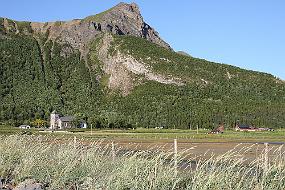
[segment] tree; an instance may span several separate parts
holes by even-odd
[[[45,127],[47,122],[45,120],[39,119],[37,119],[33,121],[32,124],[32,125],[37,127],[38,128]]]

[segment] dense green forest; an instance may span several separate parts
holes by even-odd
[[[102,71],[102,63],[96,59],[96,39],[90,48],[89,58],[87,62],[82,59],[79,51],[74,49],[69,44],[61,44],[49,40],[44,36],[38,36],[32,35],[28,23],[20,23],[21,31],[26,31],[18,33],[5,29],[1,20],[0,28],[0,122],[16,125],[31,122],[36,119],[49,120],[49,115],[54,109],[65,115],[73,115],[80,119],[84,119],[98,128],[127,128],[142,127],[151,128],[158,127],[187,129],[197,127],[212,128],[222,122],[229,128],[233,127],[237,121],[262,127],[285,127],[285,83],[271,75],[242,69],[228,65],[214,63],[204,60],[182,55],[172,52],[141,38],[126,36],[114,36],[115,39],[109,53],[113,54],[118,50],[124,53],[129,54],[148,65],[157,73],[179,77],[185,84],[184,86],[168,85],[145,80],[134,88],[128,96],[123,96],[118,92],[111,92],[105,85],[108,76]]]

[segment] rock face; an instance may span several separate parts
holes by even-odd
[[[153,72],[151,68],[147,66],[144,62],[137,60],[134,57],[121,53],[118,49],[114,55],[110,55],[108,52],[114,39],[110,34],[107,33],[103,36],[101,44],[97,48],[98,55],[98,59],[102,62],[104,66],[103,68],[104,72],[110,76],[108,81],[108,85],[109,89],[120,90],[124,96],[128,95],[135,86],[135,82],[134,75],[138,76],[142,76],[146,79],[151,81],[155,81],[164,84],[170,84],[178,86],[186,85],[179,78],[175,78],[166,76]]]
[[[78,19],[64,22],[62,21],[41,23],[37,22],[19,22],[8,19],[4,19],[0,20],[0,29],[4,28],[3,37],[7,33],[11,33],[29,35],[36,39],[40,48],[43,62],[46,60],[44,49],[46,42],[56,42],[63,45],[60,52],[61,57],[67,58],[73,53],[78,50],[80,51],[80,55],[85,61],[88,70],[93,70],[88,64],[88,58],[91,42],[104,36],[102,44],[97,51],[99,53],[98,58],[104,65],[102,70],[111,77],[109,77],[108,87],[111,89],[120,90],[124,95],[128,95],[134,87],[134,75],[143,75],[145,79],[165,84],[184,85],[179,79],[175,79],[152,72],[151,68],[147,68],[144,63],[130,56],[118,53],[112,56],[107,53],[113,39],[111,34],[120,35],[128,35],[143,38],[164,48],[172,50],[170,46],[160,38],[158,33],[150,26],[145,22],[140,12],[138,5],[134,3],[131,4],[121,3],[116,6],[99,14],[87,17],[83,19]]]
[[[160,38],[158,33],[151,27],[146,23],[144,21],[139,9],[138,5],[134,3],[130,4],[120,3],[120,4],[98,17],[88,17],[84,20],[91,21],[92,25],[93,23],[95,29],[114,33],[120,35],[130,35],[144,38],[163,47],[170,49],[170,46]]]
[[[48,34],[48,38],[52,40],[56,40],[64,42],[68,42],[71,46],[82,51],[86,50],[87,44],[99,34],[108,32],[119,35],[130,35],[138,37],[144,38],[150,41],[168,49],[172,49],[169,45],[160,38],[158,33],[144,21],[139,9],[138,5],[134,3],[131,4],[121,3],[116,6],[102,13],[79,20],[75,20],[64,22],[33,23],[31,23],[32,30],[36,33]]]
[[[38,184],[35,180],[31,179],[28,179],[21,183],[12,190],[43,190],[43,185],[39,183]]]

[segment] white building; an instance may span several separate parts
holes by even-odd
[[[51,114],[50,119],[50,129],[62,129],[73,128],[74,126],[72,122],[73,122],[74,118],[75,117],[69,116],[60,117],[60,115],[55,112],[57,111],[53,111]]]
[[[58,121],[60,117],[59,114],[56,113],[56,111],[53,111],[50,116],[50,129],[57,129],[58,127]]]
[[[86,122],[81,122],[80,124],[80,128],[86,129],[88,127]]]
[[[32,128],[28,125],[20,125],[19,128],[22,129],[29,129]]]

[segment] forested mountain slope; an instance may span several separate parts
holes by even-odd
[[[223,121],[227,127],[233,126],[238,120],[243,123],[251,123],[257,126],[274,127],[284,126],[285,120],[285,83],[271,75],[242,69],[228,65],[215,63],[179,54],[171,50],[170,46],[159,37],[157,32],[144,22],[139,12],[137,5],[121,4],[103,13],[80,20],[66,22],[44,23],[19,22],[0,18],[0,121],[14,124],[32,121],[37,118],[48,120],[50,112],[55,109],[63,114],[75,115],[79,119],[86,119],[98,127],[154,127],[161,126],[171,128],[188,128],[192,126],[211,127]]]

